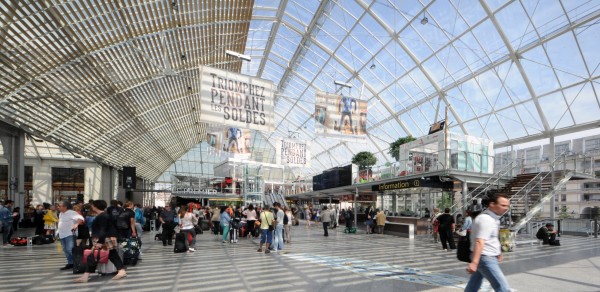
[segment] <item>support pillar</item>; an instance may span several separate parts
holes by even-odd
[[[551,200],[550,201],[550,218],[555,220],[556,216],[555,207],[556,205],[555,200],[556,196],[556,192],[554,192],[554,194]],[[552,135],[550,138],[550,146],[549,144],[550,152],[550,161],[554,161],[555,157],[556,157],[554,136]],[[554,174],[555,167],[554,162],[551,166],[551,185],[553,189],[555,185],[555,172]],[[566,171],[566,167],[565,170],[563,171]]]
[[[468,208],[469,204],[469,200],[470,200],[468,192],[468,185],[466,181],[461,181],[462,187],[462,203],[461,214],[464,214],[465,210]]]

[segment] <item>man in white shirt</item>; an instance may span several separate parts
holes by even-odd
[[[471,276],[467,285],[465,291],[470,292],[474,292],[478,291],[482,283],[483,277],[488,280],[495,291],[507,292],[511,290],[505,277],[500,269],[499,264],[502,260],[502,252],[500,242],[498,238],[500,222],[499,219],[509,208],[509,200],[503,195],[496,194],[491,197],[488,208],[475,218],[472,226],[471,239],[471,248],[472,254],[471,261],[466,269]]]
[[[65,200],[59,203],[58,208],[60,212],[57,232],[60,239],[60,242],[64,253],[67,260],[67,264],[59,270],[68,270],[73,268],[73,258],[72,251],[75,244],[76,236],[76,232],[78,228],[78,225],[84,222],[83,216],[72,210],[72,206],[70,202]]]

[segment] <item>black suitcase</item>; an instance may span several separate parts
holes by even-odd
[[[83,259],[84,249],[86,249],[86,247],[83,241],[82,242],[78,247],[76,240],[76,236],[73,236],[74,244],[74,246],[72,250],[73,266],[73,274],[80,274],[86,272],[87,268],[87,265],[83,263]]]
[[[461,261],[470,263],[471,261],[471,257],[470,259],[471,254],[470,247],[470,242],[467,236],[460,236],[457,246],[457,259]]]
[[[185,242],[186,238],[185,234],[181,232],[179,233],[177,233],[175,237],[174,249],[174,253],[180,253],[187,252],[187,246]]]

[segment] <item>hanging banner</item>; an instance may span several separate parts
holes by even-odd
[[[223,137],[221,150],[227,152],[235,154],[250,154],[251,138],[251,131],[248,129],[244,129],[232,127],[229,127],[224,129],[222,136]]]
[[[302,167],[310,167],[310,148],[308,142],[288,139],[281,139],[276,141],[276,164],[289,166]]]
[[[275,87],[272,81],[262,79],[226,71],[208,67],[202,67],[201,82],[200,90],[201,94],[201,111],[200,120],[204,122],[231,126],[242,129],[251,129],[270,132],[274,130],[274,93]]]
[[[357,99],[347,96],[336,94],[330,94],[318,90],[316,97],[315,112],[314,116],[315,120],[315,133],[330,136],[362,138],[366,138],[367,106],[367,101]]]

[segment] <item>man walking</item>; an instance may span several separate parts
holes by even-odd
[[[76,212],[72,210],[72,204],[66,200],[59,203],[58,207],[59,213],[60,211],[57,231],[64,254],[67,260],[67,264],[59,270],[68,270],[73,268],[73,256],[72,251],[75,244],[74,242],[76,238],[74,235],[74,231],[78,230],[78,225],[84,223],[84,218]]]
[[[321,214],[321,219],[323,226],[324,232],[324,236],[327,237],[328,237],[328,231],[329,225],[331,221],[331,214],[330,210],[328,210],[327,206],[323,206]]]
[[[511,290],[498,264],[502,261],[501,246],[498,237],[500,223],[499,218],[508,210],[509,204],[509,200],[503,195],[496,194],[491,197],[488,208],[474,219],[471,235],[471,248],[472,254],[471,261],[468,265],[466,271],[472,275],[464,291],[470,292],[474,292],[478,291],[482,283],[484,277],[488,280],[495,291],[507,292]]]
[[[455,230],[455,222],[453,217],[449,214],[451,209],[445,207],[444,214],[438,215],[437,220],[439,223],[438,230],[440,238],[444,251],[448,251],[448,243],[451,250],[456,249],[453,234]]]

